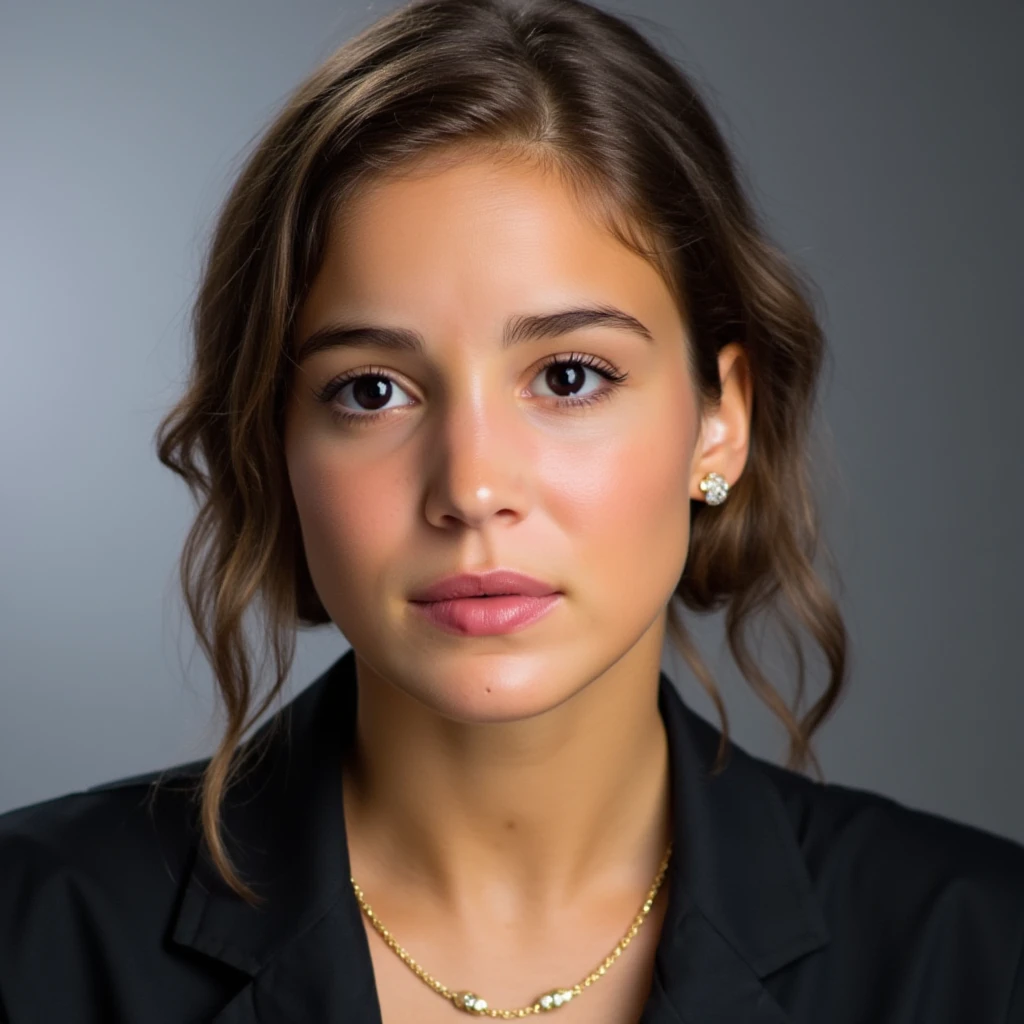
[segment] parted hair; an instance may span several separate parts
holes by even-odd
[[[473,150],[551,167],[622,243],[651,262],[676,297],[689,337],[687,359],[701,408],[721,398],[717,356],[725,343],[740,340],[749,359],[754,394],[747,464],[720,507],[690,501],[690,550],[668,610],[667,634],[717,708],[723,729],[715,771],[724,767],[729,740],[728,714],[717,686],[682,618],[681,607],[698,613],[723,609],[726,640],[740,673],[785,727],[789,738],[788,767],[801,770],[810,758],[821,777],[810,736],[833,709],[845,682],[848,640],[840,610],[813,563],[819,553],[835,564],[822,542],[811,480],[810,431],[826,347],[808,279],[771,243],[721,131],[691,76],[627,20],[579,0],[415,0],[383,16],[338,48],[298,85],[251,148],[215,219],[191,316],[191,347],[187,387],[156,430],[157,457],[185,480],[198,506],[178,564],[186,609],[214,675],[225,727],[193,790],[204,837],[217,870],[229,886],[254,906],[263,900],[237,871],[222,836],[222,801],[255,750],[246,735],[280,694],[293,662],[297,630],[331,622],[311,581],[284,459],[283,414],[295,367],[290,345],[296,314],[321,263],[330,224],[360,190],[425,158],[455,159]],[[787,703],[750,647],[759,612],[776,621],[797,668],[794,695]],[[823,691],[804,713],[805,663],[800,629],[818,645],[828,671]],[[248,637],[244,621],[251,610],[261,615],[262,653]]]

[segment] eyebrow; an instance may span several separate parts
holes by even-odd
[[[613,306],[577,307],[545,314],[510,316],[505,324],[501,344],[502,350],[524,342],[559,336],[588,327],[609,327],[637,335],[652,343],[653,335],[638,319]],[[370,347],[423,354],[427,345],[422,335],[414,329],[354,324],[333,324],[317,329],[300,344],[296,358],[298,363],[323,350],[348,346]]]

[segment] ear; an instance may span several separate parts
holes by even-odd
[[[703,417],[700,432],[694,454],[690,487],[690,498],[703,501],[705,497],[698,484],[710,471],[718,472],[732,486],[741,474],[748,456],[753,393],[753,384],[746,352],[741,343],[732,341],[719,352],[719,376],[722,383],[721,401],[715,406],[709,407]]]

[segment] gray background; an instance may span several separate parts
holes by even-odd
[[[828,780],[866,788],[1024,841],[1024,679],[1020,667],[1022,480],[1022,148],[1024,6],[1018,3],[676,1],[631,7],[705,88],[780,243],[817,282],[833,353],[824,386],[825,437],[834,447],[839,471],[822,477],[826,532],[844,574],[841,601],[854,644],[850,690],[815,744]],[[178,599],[175,564],[193,509],[184,487],[155,460],[151,435],[184,379],[186,318],[211,217],[247,146],[298,80],[337,45],[392,5],[303,0],[96,4],[34,0],[0,13],[0,324],[0,471],[4,540],[0,548],[0,810],[206,754],[215,742],[210,671],[194,644]],[[740,678],[722,646],[721,620],[713,618],[696,627],[703,651],[720,679],[736,740],[752,752],[780,762],[785,733]],[[348,647],[336,629],[303,633],[288,697]],[[714,707],[668,647],[662,664],[693,708],[716,722]],[[769,666],[788,695],[786,665]]]

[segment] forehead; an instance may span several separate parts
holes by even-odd
[[[331,224],[324,258],[298,314],[292,343],[299,352],[310,335],[353,320],[407,328],[426,336],[497,350],[512,321],[520,316],[540,316],[569,307],[611,307],[638,321],[655,337],[686,345],[681,301],[654,266],[615,237],[592,203],[585,207],[556,171],[536,163],[483,154],[422,161],[413,171],[380,178],[363,187]]]
[[[584,209],[556,172],[532,162],[500,160],[477,154],[380,180],[364,188],[336,217],[329,232],[324,258],[299,316],[299,334],[317,328],[323,318],[343,313],[425,317],[442,329],[470,323],[485,329],[511,312],[565,304],[566,300],[612,302],[641,319],[669,315],[674,301],[655,267],[618,240],[596,216]]]

